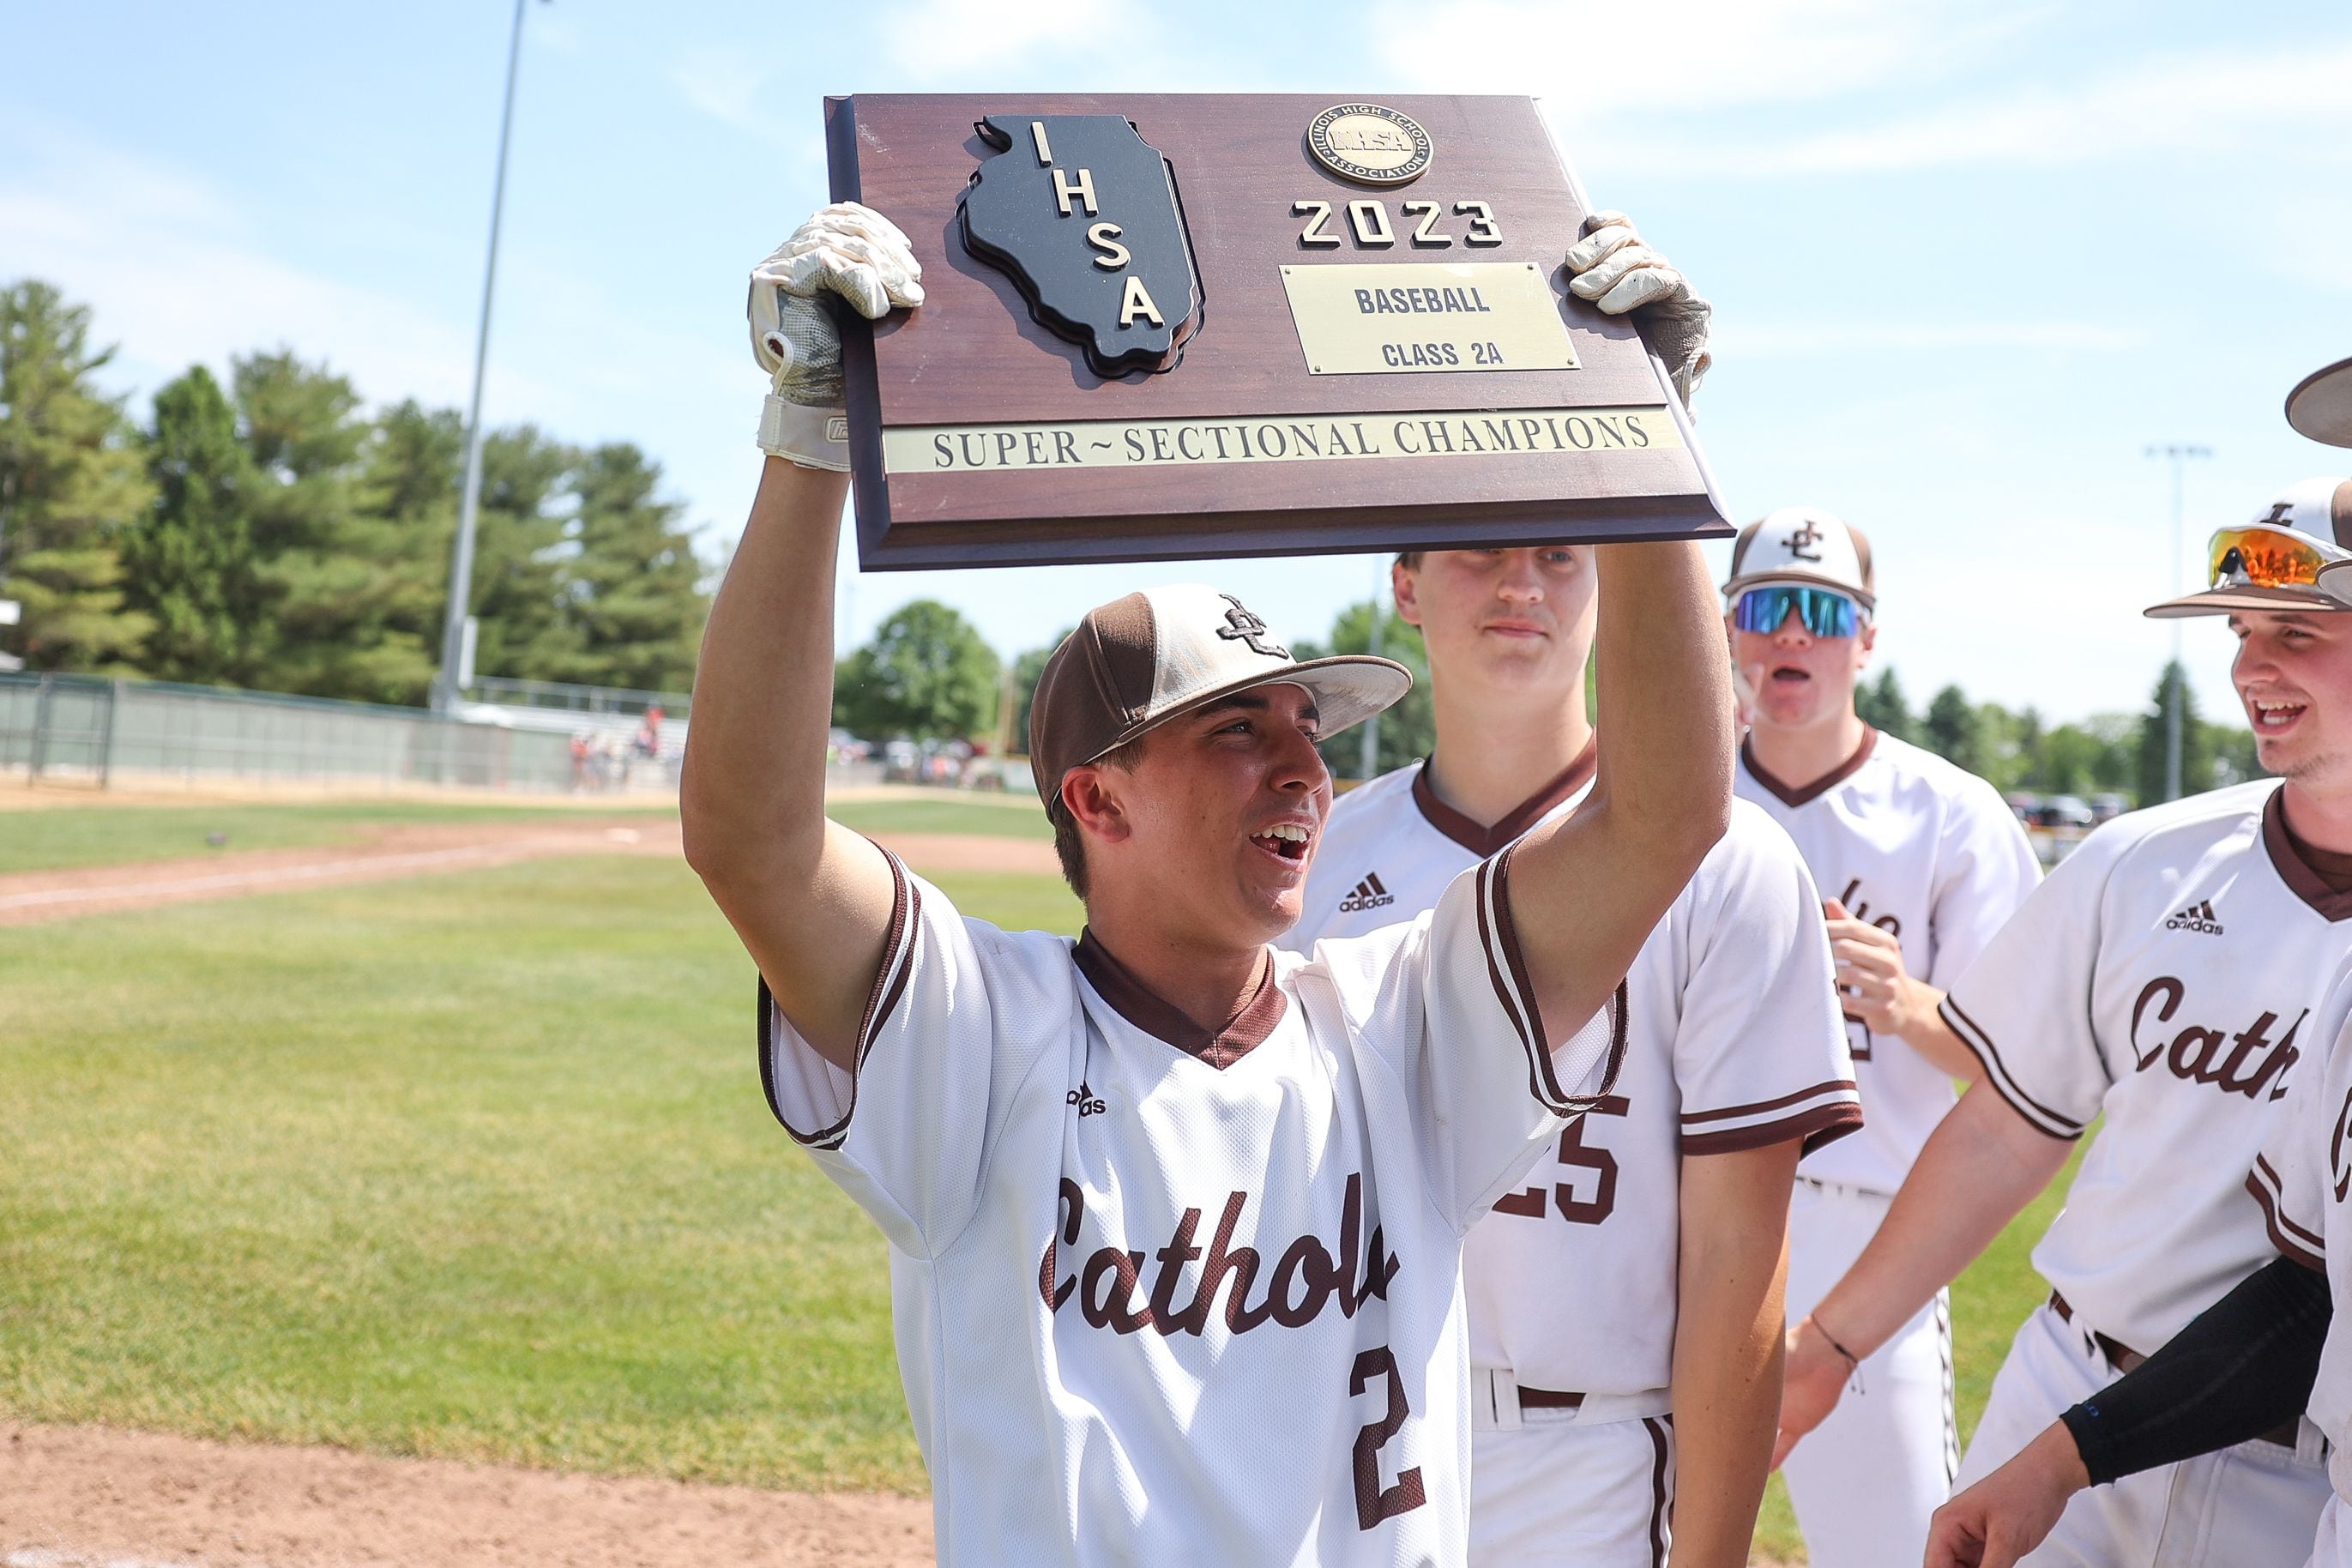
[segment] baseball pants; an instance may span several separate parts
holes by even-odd
[[[1471,1568],[1662,1568],[1666,1562],[1674,1468],[1671,1417],[1653,1416],[1590,1425],[1536,1419],[1508,1430],[1474,1429],[1469,1562]]]
[[[2321,1436],[2307,1420],[2294,1448],[2261,1439],[2078,1492],[2044,1543],[2021,1560],[2020,1568],[2302,1568],[2308,1559],[2332,1568],[2334,1558],[2312,1558],[2315,1529],[2331,1494]],[[1986,1409],[1963,1461],[1958,1485],[1969,1486],[2013,1457],[2069,1407],[2116,1381],[2116,1374],[2079,1319],[2070,1323],[2045,1302],[2023,1323],[1995,1380]]]
[[[1941,1293],[1863,1363],[1831,1415],[1792,1450],[1782,1469],[1812,1568],[1883,1568],[1923,1561],[1930,1514],[1948,1499],[1957,1458],[1948,1298]],[[1800,1178],[1791,1199],[1786,1313],[1796,1322],[1843,1276],[1877,1230],[1892,1200],[1879,1194]]]

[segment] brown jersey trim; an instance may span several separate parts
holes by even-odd
[[[2261,1207],[2271,1243],[2281,1254],[2305,1268],[2325,1271],[2325,1242],[2322,1237],[2294,1223],[2284,1209],[2283,1182],[2265,1158],[2259,1155],[2245,1180],[2245,1187]]]
[[[1203,1027],[1139,979],[1087,931],[1083,931],[1071,953],[1076,965],[1103,1000],[1129,1025],[1220,1071],[1230,1067],[1265,1041],[1286,1015],[1288,998],[1276,982],[1271,953],[1262,950],[1259,977],[1255,988],[1232,1016],[1215,1029]]]
[[[1597,768],[1597,737],[1591,741],[1563,772],[1493,825],[1484,826],[1440,799],[1429,782],[1430,760],[1425,758],[1412,782],[1412,798],[1426,821],[1440,833],[1481,858],[1491,857],[1522,835],[1592,779]]]
[[[1652,1470],[1652,1509],[1648,1533],[1652,1568],[1663,1568],[1667,1560],[1668,1541],[1667,1522],[1671,1510],[1674,1479],[1670,1439],[1671,1415],[1664,1417],[1643,1417],[1643,1425],[1652,1442],[1654,1453]]]
[[[2014,1111],[2042,1134],[2065,1142],[2078,1141],[2085,1125],[2037,1102],[2015,1083],[1990,1035],[1963,1011],[1948,993],[1937,1011],[1984,1068],[1986,1079]]]
[[[1557,1083],[1552,1063],[1544,1043],[1533,997],[1513,989],[1518,978],[1518,965],[1497,962],[1498,942],[1516,947],[1516,933],[1509,912],[1506,881],[1508,854],[1482,861],[1476,868],[1474,887],[1476,929],[1491,986],[1503,1011],[1529,1061],[1529,1094],[1540,1103],[1560,1114],[1565,1097]]]
[[[1777,1121],[1714,1132],[1685,1133],[1680,1140],[1680,1152],[1686,1156],[1704,1156],[1737,1152],[1792,1141],[1801,1141],[1801,1155],[1808,1155],[1864,1127],[1862,1106],[1851,1100],[1829,1103]]]
[[[906,991],[911,970],[914,945],[911,936],[919,916],[919,893],[898,856],[882,850],[894,881],[892,913],[884,948],[884,962],[877,973],[861,1022],[851,1084],[849,1109],[835,1124],[809,1133],[793,1127],[778,1101],[773,1069],[773,1020],[778,1010],[763,975],[759,982],[758,1037],[762,1089],[772,1115],[795,1141],[811,1149],[836,1149],[845,1140],[856,1110],[857,1079],[875,1038]]]
[[[1825,1095],[1843,1091],[1850,1094],[1858,1090],[1853,1079],[1832,1079],[1764,1101],[1731,1106],[1707,1110],[1680,1113],[1680,1122],[1685,1129],[1696,1124],[1724,1121],[1784,1108]]]
[[[1792,808],[1801,806],[1829,792],[1863,769],[1873,754],[1879,732],[1865,723],[1859,746],[1847,760],[1825,774],[1801,786],[1793,786],[1780,780],[1759,764],[1748,738],[1743,737],[1739,750],[1740,763],[1753,779],[1785,805]]]
[[[1601,1011],[1608,1016],[1610,1036],[1601,1086],[1591,1095],[1569,1095],[1559,1082],[1556,1064],[1518,940],[1507,890],[1512,848],[1478,864],[1474,887],[1477,930],[1490,981],[1504,1013],[1519,1038],[1529,1063],[1530,1095],[1556,1115],[1571,1116],[1589,1111],[1612,1092],[1627,1053],[1628,989],[1622,978]]]
[[[2271,793],[2263,811],[2263,839],[2275,870],[2291,891],[2332,923],[2352,917],[2352,891],[2337,890],[2314,858],[2328,852],[2314,850],[2294,836],[2284,818],[2284,786]]]

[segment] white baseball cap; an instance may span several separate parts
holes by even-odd
[[[2337,566],[2352,565],[2352,480],[2334,476],[2304,479],[2282,491],[2263,512],[2233,528],[2218,531],[2211,538],[2209,588],[2152,605],[2143,613],[2153,619],[2225,614],[2242,610],[2342,609],[2352,604],[2352,584],[2338,576],[2332,584],[2328,576]],[[2247,554],[2260,554],[2256,542],[2241,537],[2252,531],[2288,536],[2306,562],[2315,556],[2318,564],[2311,581],[2265,584],[2255,580]]]
[[[2299,433],[2316,441],[2340,447],[2352,447],[2352,357],[2325,366],[2307,376],[2289,393],[2284,407],[2288,423]]]
[[[1824,510],[1793,506],[1776,510],[1742,530],[1736,542],[1725,595],[1734,600],[1751,588],[1778,584],[1826,587],[1853,597],[1865,612],[1874,608],[1874,581],[1870,543],[1864,533]]]
[[[1409,670],[1394,661],[1371,656],[1333,656],[1301,661],[1239,599],[1202,585],[1179,584],[1139,591],[1092,610],[1052,654],[1038,681],[1031,710],[1029,745],[1035,786],[1050,811],[1066,773],[1139,737],[1159,724],[1236,692],[1271,684],[1295,684],[1310,692],[1318,706],[1320,734],[1327,739],[1396,702],[1412,684]]]

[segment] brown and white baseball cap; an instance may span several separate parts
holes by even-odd
[[[1036,789],[1050,809],[1068,770],[1085,765],[1171,719],[1232,694],[1264,685],[1294,684],[1307,689],[1318,704],[1322,735],[1337,734],[1399,700],[1412,684],[1409,670],[1393,661],[1370,656],[1339,656],[1299,661],[1240,600],[1203,585],[1180,584],[1137,592],[1092,610],[1052,654],[1038,681],[1031,710],[1028,743]]]
[[[1874,581],[1870,543],[1864,533],[1826,510],[1803,506],[1780,509],[1741,530],[1735,544],[1729,576],[1722,591],[1732,601],[1749,589],[1776,584],[1823,587],[1852,596],[1865,612],[1874,609]]]
[[[2342,577],[2329,578],[2336,566],[2352,564],[2352,479],[2326,477],[2305,479],[2285,489],[2263,513],[2212,536],[2220,553],[2209,588],[2152,605],[2143,613],[2153,619],[2225,614],[2242,610],[2339,609],[2346,607],[2345,591],[2352,588]],[[2252,580],[2243,555],[2255,547],[2250,542],[2232,555],[2232,537],[2248,530],[2269,531],[2298,536],[2322,562],[2316,584],[2264,585]]]
[[[2352,357],[2327,365],[2307,376],[2289,393],[2284,407],[2288,423],[2299,433],[2316,441],[2340,447],[2352,447]]]

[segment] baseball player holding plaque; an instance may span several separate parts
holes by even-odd
[[[1643,946],[1625,982],[1625,1061],[1613,1091],[1562,1132],[1551,1159],[1472,1230],[1465,1260],[1472,1361],[1472,1563],[1635,1568],[1675,1564],[1745,1564],[1772,1444],[1787,1198],[1800,1152],[1855,1131],[1861,1121],[1814,885],[1793,845],[1757,807],[1737,803],[1727,832]],[[1370,932],[1437,907],[1454,879],[1582,802],[1592,784],[1597,745],[1585,710],[1585,671],[1595,632],[1595,570],[1591,548],[1561,546],[1405,554],[1391,574],[1399,615],[1423,631],[1438,721],[1433,754],[1350,792],[1337,804],[1288,947]],[[1707,1483],[1677,1492],[1682,1467]]]
[[[2137,1366],[2273,1256],[2270,1233],[2243,1182],[2304,1075],[2318,989],[2352,944],[2352,615],[2317,584],[2322,566],[2352,560],[2352,485],[2328,479],[2295,486],[2248,525],[2213,536],[2210,588],[2152,608],[2152,616],[2226,614],[2241,645],[2231,673],[2270,778],[2143,810],[2103,826],[2053,873],[1944,1000],[1942,1016],[1981,1062],[1981,1079],[1932,1137],[1869,1250],[1820,1304],[1789,1371],[1782,1425],[1790,1435],[1808,1429],[1836,1399],[1846,1354],[1861,1354],[1973,1258],[2055,1173],[2095,1118],[2105,1121],[2033,1261],[2054,1289],[2018,1332],[1961,1470],[1963,1485],[1984,1477],[2033,1440],[2060,1414]],[[2305,1560],[2328,1487],[2320,1433],[2290,1413],[2224,1453],[2150,1468],[2074,1498],[2032,1562],[2047,1564],[2207,1563],[2290,1568]]]
[[[1773,512],[1740,533],[1726,588],[1732,650],[1751,716],[1734,788],[1793,837],[1822,891],[1865,1123],[1859,1134],[1808,1154],[1800,1166],[1790,1221],[1789,1315],[1799,1322],[1870,1241],[1922,1145],[1954,1102],[1951,1079],[1973,1069],[1967,1052],[1936,1019],[1942,991],[1982,950],[2034,885],[2039,869],[2020,825],[1990,785],[1938,757],[1868,728],[1855,713],[1853,691],[1875,640],[1875,575],[1868,538],[1827,511],[1796,507]],[[1785,1466],[1790,1492],[1815,1568],[1875,1568],[1917,1559],[1931,1510],[1947,1497],[1957,1459],[1948,1301],[1934,1291],[1854,1369],[1849,1398]]]
[[[823,817],[823,756],[831,700],[832,582],[846,481],[825,469],[843,392],[827,295],[875,319],[921,297],[905,237],[877,213],[840,206],[822,213],[754,277],[753,338],[775,384],[761,441],[772,458],[709,625],[682,797],[688,856],[760,968],[761,1078],[775,1115],[888,1237],[902,1376],[932,1482],[939,1552],[945,1562],[1398,1564],[1461,1563],[1466,1547],[1471,1390],[1459,1276],[1465,1235],[1558,1143],[1565,1120],[1612,1093],[1622,1061],[1619,982],[1723,828],[1729,807],[1731,697],[1696,545],[1624,544],[1599,567],[1603,735],[1589,803],[1456,879],[1423,919],[1295,956],[1268,944],[1297,921],[1332,797],[1315,742],[1396,700],[1410,678],[1378,658],[1296,659],[1240,602],[1205,588],[1153,589],[1097,608],[1053,656],[1033,707],[1032,761],[1087,925],[1078,942],[971,921],[885,851]]]

